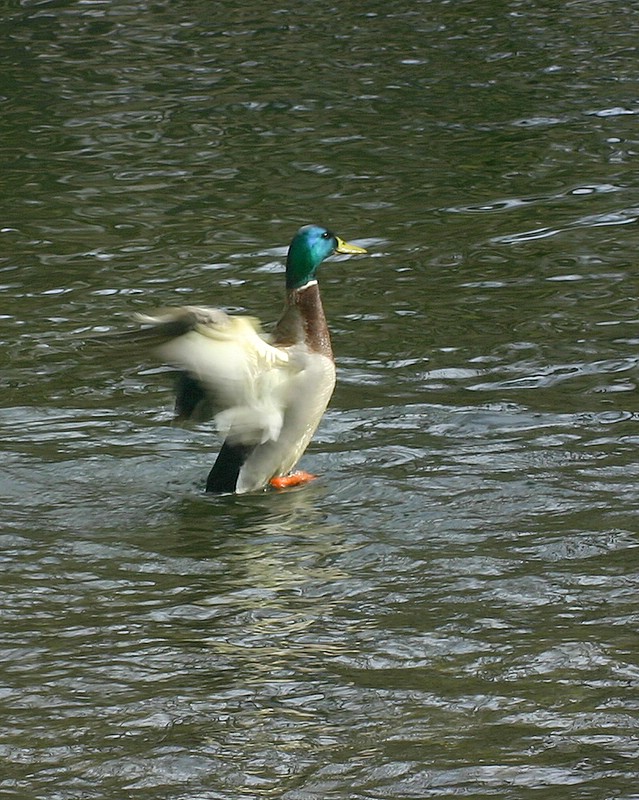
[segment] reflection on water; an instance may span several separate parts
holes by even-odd
[[[49,481],[26,509],[16,502],[4,540],[5,595],[13,604],[4,611],[9,735],[31,739],[31,751],[12,767],[19,787],[36,765],[75,774],[74,785],[89,790],[91,782],[143,792],[197,781],[232,788],[252,774],[256,793],[304,784],[300,796],[345,791],[344,773],[357,789],[407,796],[466,784],[502,792],[506,786],[583,786],[604,776],[575,762],[575,752],[621,765],[606,769],[606,781],[625,780],[624,761],[634,739],[626,708],[633,703],[636,667],[631,657],[635,585],[626,568],[627,549],[634,546],[635,495],[632,468],[619,469],[619,452],[632,432],[631,420],[535,414],[513,405],[501,407],[396,406],[329,413],[319,450],[308,456],[326,477],[302,491],[210,499],[196,487],[200,452],[174,448],[171,456],[192,461],[192,481],[166,479],[166,453],[138,457],[136,435],[124,433],[120,457],[94,451],[88,459],[38,464],[27,440],[9,472]],[[92,758],[80,731],[104,754]]]
[[[480,12],[466,4],[300,6],[204,4],[63,3],[15,4],[5,15],[7,46],[0,80],[6,208],[0,233],[3,457],[0,601],[3,793],[12,797],[283,798],[567,797],[631,797],[637,792],[636,610],[637,360],[635,151],[634,8],[606,2],[572,9],[486,3]],[[321,269],[322,290],[338,357],[338,390],[304,463],[321,478],[301,490],[212,499],[201,492],[219,443],[206,427],[184,431],[170,426],[171,378],[162,370],[114,356],[109,362],[84,342],[86,332],[122,326],[130,312],[177,303],[218,304],[274,321],[282,301],[282,248],[300,223],[322,221],[367,246],[366,261],[332,260]]]

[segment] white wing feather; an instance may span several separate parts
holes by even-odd
[[[292,376],[304,368],[304,358],[297,348],[281,349],[271,345],[260,335],[257,323],[253,318],[228,315],[219,309],[196,307],[185,307],[177,309],[168,309],[155,316],[137,316],[146,327],[154,353],[161,361],[186,372],[200,383],[210,396],[218,412],[215,418],[218,429],[233,442],[262,444],[267,441],[277,439],[280,433],[288,397],[287,389]]]

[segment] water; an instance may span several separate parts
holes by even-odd
[[[3,186],[0,277],[2,496],[0,796],[8,798],[226,800],[273,797],[295,800],[410,798],[637,798],[637,510],[637,349],[636,6],[616,3],[374,2],[363,5],[100,2],[5,2],[0,115]],[[322,478],[302,490],[210,499],[201,491],[218,445],[208,428],[171,428],[171,378],[154,365],[99,354],[85,342],[87,331],[123,327],[130,313],[172,303],[215,303],[271,321],[280,313],[284,247],[300,223],[318,221],[370,249],[369,257],[325,263],[320,280],[338,360],[339,388],[303,465]]]

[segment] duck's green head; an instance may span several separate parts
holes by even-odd
[[[366,253],[366,249],[347,243],[325,228],[317,225],[305,225],[298,230],[291,242],[288,253],[286,267],[286,285],[288,289],[299,289],[312,281],[316,280],[317,268],[326,258],[335,253],[342,254],[357,254]]]

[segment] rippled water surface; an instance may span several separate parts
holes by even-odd
[[[25,0],[3,3],[0,135],[3,182],[0,238],[2,502],[0,597],[0,796],[19,799],[356,800],[463,797],[628,800],[639,798],[637,486],[639,480],[637,374],[639,345],[637,62],[638,7],[621,2],[491,2],[247,3]],[[338,361],[338,389],[303,465],[322,477],[303,490],[211,499],[202,490],[219,442],[205,425],[189,431],[171,427],[172,378],[158,366],[86,344],[88,332],[123,327],[131,313],[167,304],[217,304],[272,320],[280,314],[284,248],[300,223],[318,221],[368,248],[369,256],[326,262],[320,278]]]

